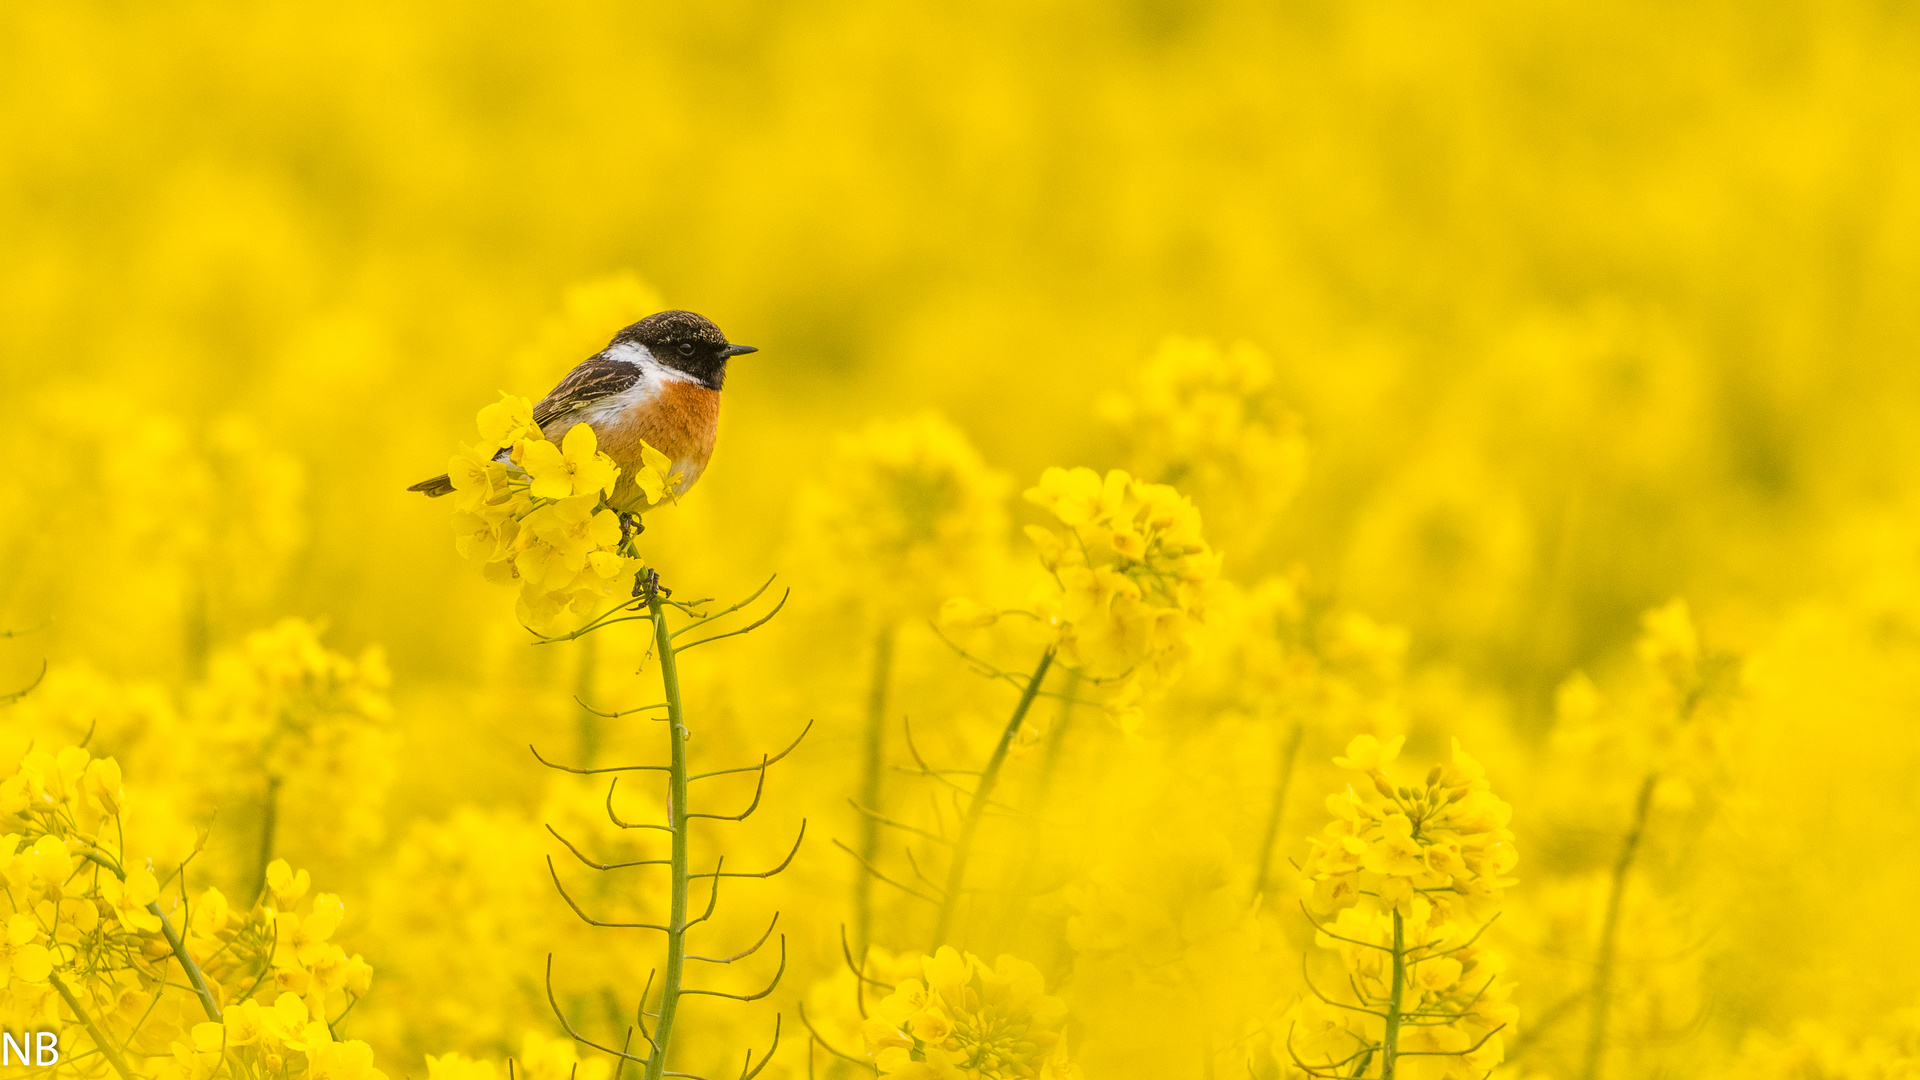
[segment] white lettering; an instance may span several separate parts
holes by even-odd
[[[10,1033],[0,1032],[0,1065],[8,1064],[9,1054],[17,1056],[21,1065],[26,1066],[31,1064],[26,1046],[20,1042]]]
[[[37,1059],[35,1064],[40,1067],[48,1067],[58,1063],[59,1057],[56,1033],[49,1031],[42,1031],[37,1034]],[[24,1054],[22,1058],[24,1064]]]

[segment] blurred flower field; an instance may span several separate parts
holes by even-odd
[[[644,1077],[1305,1077],[1888,1080],[1920,1074],[1920,872],[1920,206],[1920,20],[1896,4],[1249,3],[789,4],[23,3],[0,12],[0,526],[0,1033],[58,1032],[62,1062],[0,1071],[138,1080],[621,1080]],[[575,481],[487,474],[490,450],[540,441],[514,413],[629,322],[666,307],[697,310],[760,352],[733,361],[713,467],[633,543],[593,509],[607,477],[584,441],[541,446]],[[471,476],[524,487],[431,502],[403,490],[460,454],[484,408]],[[643,565],[672,593],[627,596]]]

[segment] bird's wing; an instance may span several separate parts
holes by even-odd
[[[640,366],[626,361],[596,356],[581,363],[533,408],[533,420],[541,425],[595,402],[630,389],[641,377]]]

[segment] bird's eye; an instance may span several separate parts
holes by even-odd
[[[692,356],[695,351],[695,346],[691,343],[681,343],[678,347],[679,353],[683,356]]]

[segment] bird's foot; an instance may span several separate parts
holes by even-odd
[[[620,549],[626,550],[630,544],[644,532],[645,527],[640,515],[629,511],[618,511],[617,516],[621,529]]]
[[[671,597],[673,591],[661,583],[659,573],[649,567],[636,574],[632,595],[636,598],[644,600],[650,604],[656,596],[663,600]]]

